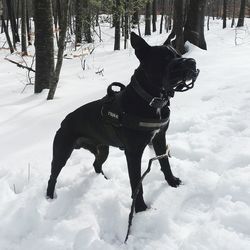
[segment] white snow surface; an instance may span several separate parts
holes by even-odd
[[[244,37],[239,44],[235,46],[235,30],[230,28],[222,30],[221,21],[213,20],[205,34],[208,50],[204,51],[188,43],[190,50],[185,56],[196,58],[200,74],[193,89],[184,93],[177,93],[171,102],[171,123],[167,135],[167,140],[171,147],[172,156],[170,160],[174,174],[182,179],[183,185],[177,188],[172,188],[167,185],[156,161],[153,165],[151,171],[144,181],[144,194],[145,200],[150,209],[135,215],[127,244],[123,244],[126,233],[131,202],[129,182],[124,152],[111,147],[109,158],[104,165],[104,171],[108,178],[95,174],[92,164],[94,158],[89,152],[82,150],[75,150],[58,179],[56,188],[57,198],[52,201],[45,199],[45,193],[50,170],[53,137],[61,122],[67,114],[83,104],[104,96],[108,85],[113,81],[118,81],[128,84],[131,76],[138,63],[132,48],[113,52],[113,30],[107,27],[103,29],[103,43],[96,43],[96,48],[91,55],[86,56],[86,71],[82,70],[79,57],[73,57],[69,52],[69,59],[64,60],[60,80],[55,99],[51,101],[46,100],[47,91],[37,95],[33,95],[33,86],[28,86],[23,90],[26,79],[26,72],[3,59],[7,57],[21,62],[19,55],[9,55],[7,50],[0,49],[0,216],[0,250],[114,250],[118,249],[141,250],[250,250],[250,244],[250,86],[250,47],[249,30],[243,31]],[[155,34],[145,38],[151,45],[161,45],[169,34]],[[151,148],[147,148],[143,156],[142,169],[146,168],[148,160],[155,155]],[[104,76],[94,73],[104,67]],[[72,51],[76,55],[82,51]],[[1,35],[1,44],[5,38]],[[32,57],[25,58],[30,62]]]

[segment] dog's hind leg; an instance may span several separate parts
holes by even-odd
[[[181,184],[181,180],[173,175],[170,165],[168,157],[162,159],[160,159],[159,162],[161,166],[161,171],[162,171],[164,175],[166,180],[170,186],[175,187],[179,186]],[[155,152],[157,156],[160,155],[165,154],[166,152],[167,147],[166,144],[165,131],[167,130],[163,130],[158,133],[155,136],[152,141]]]
[[[86,149],[95,155],[95,160],[93,164],[94,168],[96,173],[102,173],[103,175],[102,166],[102,165],[106,160],[108,156],[109,152],[109,146],[105,145],[96,145],[92,143],[91,142],[89,139],[83,138],[81,138],[76,142],[77,148],[83,147],[82,148]]]
[[[96,149],[97,149],[97,153],[95,155],[95,160],[93,164],[94,168],[96,173],[103,173],[102,169],[102,165],[106,160],[108,156],[109,152],[109,147],[106,145],[98,145]]]
[[[72,152],[74,148],[75,139],[76,138],[71,135],[69,135],[66,131],[61,128],[57,131],[57,132],[54,139],[53,146],[53,159],[51,165],[51,174],[48,182],[47,193],[47,197],[53,199],[54,197],[54,193],[55,187],[57,180],[58,175],[60,174],[61,170],[65,165]]]

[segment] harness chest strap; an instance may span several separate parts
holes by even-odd
[[[168,117],[165,119],[145,119],[127,114],[125,113],[123,113],[121,118],[122,124],[123,126],[134,129],[141,130],[156,130],[161,128],[165,126],[169,123],[169,117]]]
[[[161,128],[165,126],[169,123],[169,111],[167,117],[164,119],[148,119],[139,117],[125,113],[125,112],[114,110],[114,106],[116,110],[117,106],[112,101],[112,103],[104,105],[103,106],[101,112],[102,116],[106,122],[111,124],[116,127],[120,127],[122,126],[138,130],[156,130]]]
[[[116,127],[122,127],[122,126],[133,129],[138,130],[146,130],[150,131],[159,129],[167,125],[168,125],[169,121],[170,111],[164,100],[164,107],[161,107],[164,111],[162,115],[163,119],[159,119],[157,118],[151,119],[140,117],[126,113],[122,110],[121,100],[123,87],[121,83],[116,82],[111,84],[108,88],[107,95],[104,99],[105,101],[103,105],[101,110],[101,114],[105,122],[110,124]],[[112,86],[120,86],[120,91],[116,92],[112,90]]]

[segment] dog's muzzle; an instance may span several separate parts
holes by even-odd
[[[183,92],[188,90],[194,87],[194,83],[196,80],[199,74],[200,70],[196,68],[196,62],[194,59],[190,58],[174,58],[168,65],[166,71],[165,88],[165,90],[172,92]]]

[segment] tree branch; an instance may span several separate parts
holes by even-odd
[[[35,72],[35,70],[30,67],[26,66],[23,65],[19,63],[14,61],[7,58],[4,59],[12,63],[17,65],[17,67],[23,68],[33,72]]]

